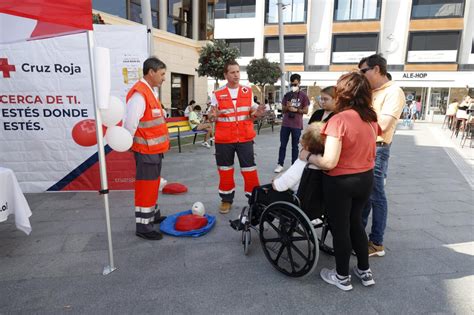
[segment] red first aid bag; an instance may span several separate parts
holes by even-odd
[[[184,215],[180,216],[176,219],[175,228],[175,230],[180,231],[189,231],[199,229],[207,225],[208,221],[206,217],[201,216],[192,214],[187,214],[189,215]]]

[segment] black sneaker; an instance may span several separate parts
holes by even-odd
[[[329,270],[331,269],[323,268],[320,273],[321,278],[326,282],[335,286],[344,291],[348,291],[353,289],[353,287],[351,283],[351,278],[350,274],[349,276],[342,277],[338,275],[335,269]]]
[[[136,236],[137,236],[144,239],[149,240],[161,240],[163,237],[162,233],[156,231],[153,231],[144,233],[138,232],[136,232]]]
[[[152,223],[156,224],[159,224],[163,222],[167,217],[168,216],[155,216],[154,218],[154,222]]]
[[[371,270],[369,269],[365,271],[363,271],[359,270],[357,266],[354,266],[353,271],[356,277],[358,277],[361,281],[361,283],[365,286],[370,286],[375,284]]]

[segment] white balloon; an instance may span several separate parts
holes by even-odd
[[[122,101],[117,97],[113,96],[110,96],[110,99],[108,108],[101,108],[100,111],[103,125],[107,126],[108,127],[112,127],[119,123],[122,119],[124,115],[124,105]]]
[[[191,212],[192,210],[192,214],[198,215],[200,216],[204,216],[205,212],[205,208],[202,202],[195,202],[192,207]]]
[[[122,127],[118,126],[114,126],[107,129],[105,137],[108,144],[113,150],[120,152],[124,152],[130,149],[132,145],[133,141],[132,137],[128,130]]]

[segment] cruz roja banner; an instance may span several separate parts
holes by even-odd
[[[0,166],[12,169],[15,173],[24,192],[60,191],[75,190],[99,190],[100,184],[97,145],[86,34],[77,34],[36,41],[0,45]],[[145,26],[113,26],[97,25],[93,28],[96,46],[110,48],[111,95],[118,96],[125,104],[125,96],[130,87],[141,77],[142,65],[147,56],[147,35]],[[133,189],[134,173],[134,162],[130,152],[118,153],[106,146],[107,171],[110,189]],[[107,128],[103,125],[104,135]]]

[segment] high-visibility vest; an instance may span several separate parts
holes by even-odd
[[[226,86],[214,92],[217,102],[217,113],[218,111],[215,127],[215,143],[232,143],[252,141],[256,135],[252,121],[250,116],[250,112],[252,104],[252,91],[250,87],[240,86],[236,102],[236,106],[234,106],[230,93]]]
[[[165,113],[158,99],[154,95],[150,89],[144,82],[137,81],[128,93],[126,97],[127,103],[134,93],[139,93],[145,98],[145,109],[143,117],[139,121],[138,127],[133,138],[132,151],[138,152],[144,154],[155,154],[167,152],[169,149],[169,137],[165,117]]]

